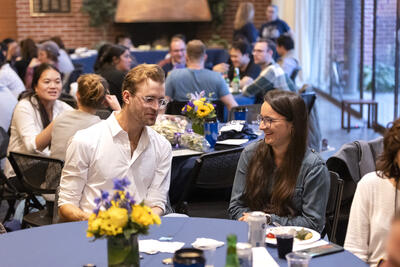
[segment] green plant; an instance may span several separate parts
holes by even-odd
[[[117,0],[82,0],[82,6],[81,11],[89,15],[89,26],[95,27],[102,28],[103,32],[103,38],[106,38],[107,29],[109,25],[113,20],[116,10]]]
[[[394,90],[395,84],[395,69],[394,67],[384,63],[377,63],[376,68],[376,73],[375,78],[376,82],[375,87],[377,92],[393,92]],[[365,90],[370,91],[372,90],[372,67],[370,66],[366,66],[364,67],[363,76],[363,83],[365,86]]]
[[[221,47],[225,49],[228,49],[229,44],[227,40],[223,38],[219,35],[217,34],[213,34],[209,40],[207,42],[207,47]]]
[[[219,30],[222,25],[224,21],[224,13],[226,8],[228,4],[228,0],[208,0],[208,2],[210,9],[212,17],[212,19],[211,23],[213,28],[217,31],[219,31]]]

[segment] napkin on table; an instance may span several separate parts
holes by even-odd
[[[197,238],[192,244],[193,247],[199,249],[205,250],[210,249],[214,249],[216,248],[224,245],[224,242],[208,238]]]
[[[170,242],[164,241],[162,242],[157,240],[151,239],[147,239],[149,240],[139,240],[139,251],[142,252],[150,254],[154,254],[158,252],[170,253],[174,253],[177,250],[183,247],[185,243],[183,242]]]
[[[253,247],[252,249],[253,263],[253,267],[266,267],[264,266],[273,267],[280,267],[269,253],[265,247]]]

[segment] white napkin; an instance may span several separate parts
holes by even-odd
[[[193,247],[199,249],[205,250],[209,249],[213,249],[224,245],[224,242],[208,238],[197,238],[192,244]]]
[[[269,253],[265,247],[253,247],[252,249],[253,263],[253,267],[266,267],[264,266],[273,267],[280,267]]]
[[[319,246],[324,245],[330,243],[324,240],[320,240],[315,242],[306,244],[296,244],[296,242],[293,246],[293,251],[296,251],[305,249]]]
[[[169,253],[173,253],[177,250],[183,247],[185,243],[183,242],[175,242],[161,241],[150,239],[146,240],[139,240],[139,251],[142,252],[150,254],[154,254],[160,252]]]
[[[231,131],[229,130],[234,130],[238,132],[241,132],[244,126],[244,125],[239,123],[229,124],[227,122],[227,124],[222,127],[221,126],[220,132]]]
[[[240,145],[245,143],[249,141],[249,139],[227,139],[222,141],[218,141],[215,143],[219,144],[232,145]]]

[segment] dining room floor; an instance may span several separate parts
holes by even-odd
[[[366,121],[351,117],[352,125],[358,126],[358,128],[352,130],[348,133],[345,129],[341,129],[341,113],[340,108],[336,106],[323,97],[318,95],[315,105],[319,112],[319,118],[322,137],[323,139],[327,139],[329,151],[321,152],[321,155],[325,160],[334,154],[343,144],[357,140],[371,140],[381,136],[382,135],[371,129],[366,127]],[[195,217],[224,218],[228,218],[228,214],[227,210],[229,202],[219,199],[207,198],[207,201],[196,201],[192,203],[189,203],[189,212],[190,216]],[[0,208],[0,222],[4,217],[8,207],[7,203],[4,200]]]

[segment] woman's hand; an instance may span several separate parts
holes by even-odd
[[[33,57],[28,66],[29,68],[33,68],[41,64],[42,63],[38,60],[40,59],[34,58]]]
[[[118,100],[115,95],[106,95],[105,98],[105,104],[109,106],[113,111],[117,111],[121,110],[121,107],[118,101]]]
[[[237,220],[242,221],[248,222],[247,221],[249,214],[250,213],[243,213],[242,217],[241,217]]]

